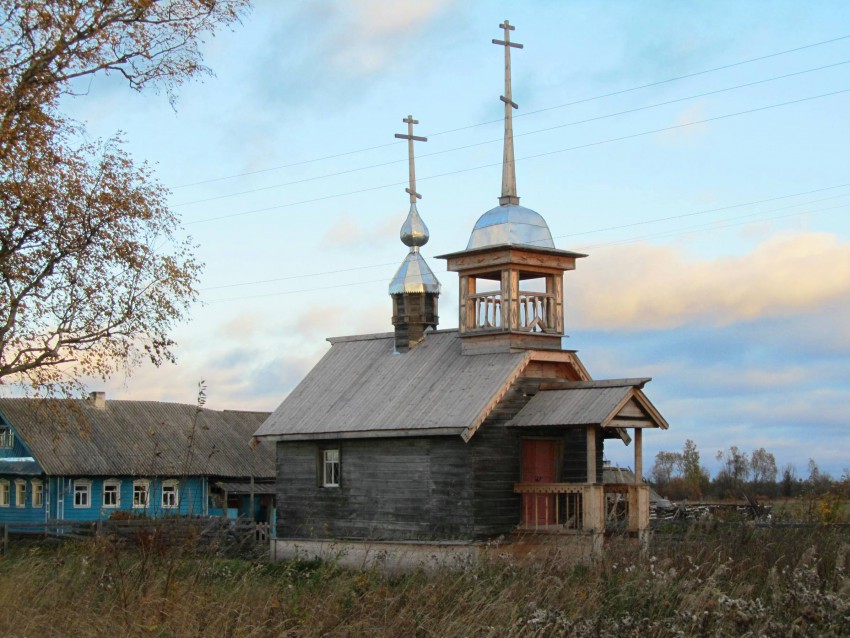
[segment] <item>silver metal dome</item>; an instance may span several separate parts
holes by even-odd
[[[520,244],[543,248],[555,248],[551,233],[546,222],[540,214],[528,208],[515,204],[508,204],[495,207],[481,216],[474,226],[467,246],[467,250],[502,244]]]
[[[409,247],[420,247],[426,244],[429,239],[429,232],[427,227],[419,215],[415,202],[411,202],[410,211],[400,231],[400,238],[403,243]]]
[[[413,247],[397,271],[389,286],[389,294],[422,293],[439,293],[441,287],[439,282],[419,252],[417,247]]]

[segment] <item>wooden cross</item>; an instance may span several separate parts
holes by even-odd
[[[413,136],[413,125],[420,122],[413,119],[412,115],[409,115],[402,121],[408,124],[408,130],[407,134],[395,134],[395,138],[404,139],[408,139],[409,169],[409,180],[410,186],[404,190],[410,195],[410,203],[415,203],[416,199],[423,197],[416,190],[414,156],[414,148],[413,141],[427,142],[427,137]]]
[[[520,199],[517,195],[514,156],[512,121],[512,110],[519,107],[512,99],[510,48],[522,49],[524,45],[510,41],[510,32],[516,29],[507,19],[498,26],[504,30],[504,40],[493,39],[492,43],[505,47],[505,95],[499,96],[505,105],[505,131],[503,161],[502,194],[499,199],[500,205],[513,204],[518,204]]]

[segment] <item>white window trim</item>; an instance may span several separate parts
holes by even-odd
[[[14,483],[15,487],[15,508],[22,508],[26,507],[26,498],[27,494],[26,485],[26,479],[15,479]],[[23,490],[23,499],[18,498]]]
[[[132,507],[135,509],[145,509],[149,506],[150,500],[150,481],[146,479],[138,479],[133,481],[132,502]],[[136,498],[136,487],[144,487],[145,499],[145,503],[137,503]]]
[[[326,449],[322,451],[322,487],[339,487],[341,476],[341,457],[339,448],[334,448],[330,449]],[[332,469],[335,465],[337,469],[336,481],[334,481],[333,473]]]
[[[105,509],[116,509],[120,508],[121,502],[121,481],[117,479],[108,479],[103,482],[102,499],[102,507]],[[107,504],[106,501],[107,489],[106,491],[107,486],[116,488],[115,492],[116,494],[116,504]]]
[[[161,507],[164,509],[179,509],[180,496],[179,491],[179,481],[175,479],[162,481],[161,488]],[[171,492],[166,492],[166,488],[174,488],[174,504],[166,504],[166,494]]]
[[[31,506],[34,508],[44,508],[44,485],[42,480],[38,479],[33,479],[31,482]],[[36,496],[37,492],[40,496],[40,502],[36,503]]]
[[[92,493],[92,484],[91,480],[85,479],[75,479],[73,483],[72,493],[72,503],[74,509],[91,509]],[[78,487],[85,488],[86,500],[86,505],[77,504]]]
[[[5,479],[0,479],[0,507],[10,507],[11,495],[10,482]]]

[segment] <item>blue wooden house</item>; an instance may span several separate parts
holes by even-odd
[[[187,516],[240,515],[266,521],[273,520],[274,449],[250,444],[252,435],[268,413],[200,409],[192,405],[146,401],[107,401],[100,391],[85,400],[0,399],[0,523],[57,520],[88,521],[128,515],[155,517],[179,515]]]

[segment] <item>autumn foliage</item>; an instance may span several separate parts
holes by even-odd
[[[155,178],[149,165],[135,162],[123,149],[121,135],[105,141],[88,141],[80,124],[63,117],[60,101],[74,95],[75,81],[96,74],[121,75],[133,89],[163,89],[173,99],[177,86],[205,71],[198,46],[204,36],[222,26],[234,23],[247,6],[247,0],[19,0],[0,3],[0,383],[19,383],[38,393],[71,390],[84,377],[106,378],[121,368],[129,369],[146,356],[157,365],[175,357],[170,333],[194,302],[201,265],[194,256],[191,240],[183,236],[179,220],[167,207],[167,191]]]

